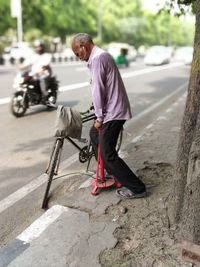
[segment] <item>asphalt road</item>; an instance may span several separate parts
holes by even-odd
[[[17,70],[13,68],[1,67],[0,70],[1,92],[0,96],[1,122],[0,126],[1,130],[0,141],[1,145],[0,156],[0,203],[17,190],[28,184],[44,173],[51,151],[54,139],[54,126],[56,115],[56,110],[49,111],[45,106],[38,106],[31,109],[26,113],[24,117],[17,119],[10,113],[9,106],[9,99],[13,91],[12,83]],[[133,63],[129,68],[120,70],[128,93],[131,105],[133,116],[139,118],[141,114],[147,114],[150,109],[165,99],[183,85],[187,86],[190,68],[179,63],[174,63],[158,67],[144,66],[143,62],[140,60]],[[81,111],[86,110],[91,103],[90,85],[89,87],[90,76],[85,63],[79,63],[68,65],[54,65],[53,69],[60,83],[60,91],[57,104],[61,105],[69,106]],[[37,217],[36,213],[29,210],[31,214],[27,214],[30,204],[29,200],[32,201],[33,197],[27,199],[21,206],[17,208],[13,214],[16,221],[10,222],[6,230],[1,226],[11,220],[12,213],[9,209],[9,215],[4,211],[1,215],[0,228],[2,230],[0,234],[0,241],[5,239],[7,232],[11,233],[13,229],[17,228],[13,224],[18,222],[19,217],[28,224],[32,221],[27,217]],[[72,145],[65,142],[62,160],[63,162],[78,151]],[[144,117],[139,122],[138,127],[142,131]],[[87,136],[89,125],[84,126],[84,136]],[[37,195],[38,204],[41,201]]]

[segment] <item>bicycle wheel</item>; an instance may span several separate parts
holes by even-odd
[[[60,158],[61,153],[64,140],[64,138],[58,138],[56,141],[52,154],[47,172],[48,176],[47,184],[43,200],[42,205],[42,209],[46,209],[48,202],[48,196],[50,188],[53,178],[57,171]]]

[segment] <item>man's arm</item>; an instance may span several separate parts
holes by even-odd
[[[31,60],[27,60],[27,58],[23,63],[19,65],[19,70],[22,71],[30,71],[32,66],[32,64]]]
[[[104,113],[103,115],[104,110],[105,96],[106,98],[105,91],[105,69],[103,59],[102,57],[98,57],[93,61],[92,66],[92,95],[95,112],[95,114],[97,118],[96,123],[95,123],[98,128],[102,125],[104,117]]]

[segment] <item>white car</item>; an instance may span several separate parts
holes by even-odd
[[[67,49],[66,47],[60,55],[63,61],[73,61],[77,60],[77,58],[75,54],[73,53],[72,49],[68,47]]]
[[[174,60],[177,61],[182,62],[187,65],[190,65],[192,63],[193,55],[193,49],[194,51],[193,47],[187,46],[183,47],[176,48],[178,49],[175,51]]]
[[[3,56],[6,61],[10,61],[10,63],[19,63],[26,59],[27,58],[34,56],[35,54],[34,50],[31,47],[30,48],[28,44],[24,42],[25,43],[18,43],[6,49],[5,49]]]
[[[169,47],[159,45],[157,46],[153,46],[148,49],[146,54],[144,58],[144,63],[147,65],[158,65],[167,64],[169,63],[171,59],[172,53],[171,49],[169,49]]]
[[[126,57],[129,62],[132,61],[136,60],[137,55],[137,51],[134,46],[130,45],[126,43],[117,43],[113,42],[108,45],[107,52],[111,54],[111,56],[115,59],[120,55],[121,51],[121,49],[123,49],[127,50],[127,53]]]

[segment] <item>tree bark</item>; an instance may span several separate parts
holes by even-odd
[[[199,109],[200,101],[200,0],[197,0],[196,5],[196,22],[194,44],[194,51],[193,60],[191,68],[187,99],[181,127],[177,156],[176,167],[174,178],[174,184],[171,196],[168,205],[169,216],[172,224],[176,223],[180,223],[182,235],[182,237],[193,241],[199,238],[200,224],[200,107]]]

